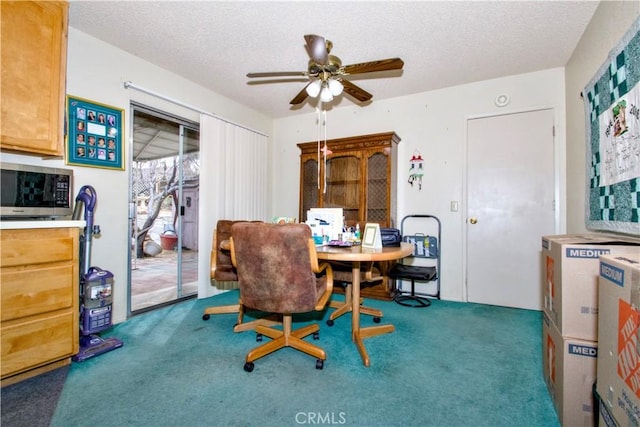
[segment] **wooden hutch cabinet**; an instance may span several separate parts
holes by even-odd
[[[301,151],[300,190],[300,208],[299,217],[301,221],[306,220],[306,211],[312,207],[343,208],[346,224],[352,227],[358,222],[362,228],[366,222],[379,223],[381,227],[391,227],[395,219],[396,157],[397,145],[401,140],[394,132],[327,140],[327,146],[332,153],[327,155],[325,165],[323,152],[318,153],[318,141],[297,144]]]
[[[300,162],[300,192],[299,217],[301,222],[306,220],[306,212],[311,208],[343,208],[346,226],[360,225],[362,231],[366,223],[378,223],[382,227],[393,227],[396,220],[397,145],[401,140],[394,132],[383,133],[327,140],[327,146],[330,152],[325,158],[323,151],[318,152],[318,141],[297,144],[301,151]],[[389,281],[387,277],[378,285],[362,289],[362,296],[390,300],[392,291],[389,287]],[[379,267],[385,273],[386,264]],[[319,144],[324,147],[324,140]]]
[[[1,1],[0,5],[2,46],[1,53],[2,70],[0,79],[1,105],[0,128],[0,149],[27,154],[51,156],[63,156],[63,130],[65,103],[66,82],[68,3],[64,1]]]

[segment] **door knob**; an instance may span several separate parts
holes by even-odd
[[[477,219],[478,218],[470,218],[469,222],[472,224],[476,224],[478,222]]]

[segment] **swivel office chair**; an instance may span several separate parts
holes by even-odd
[[[351,311],[351,307],[352,268],[351,263],[345,263],[332,260],[331,265],[333,269],[334,277],[334,284],[340,283],[344,285],[344,302],[340,301],[330,301],[330,307],[337,309],[331,313],[326,325],[333,326],[334,320]],[[363,262],[361,266],[361,287],[375,284],[383,280],[380,270],[372,262]],[[361,306],[360,313],[373,316],[374,323],[378,323],[381,321],[382,311],[377,309]],[[361,305],[364,298],[360,298]]]
[[[319,325],[312,324],[296,330],[292,329],[293,314],[324,310],[333,291],[333,271],[328,263],[319,264],[310,228],[304,224],[286,224],[248,223],[233,223],[231,241],[231,255],[233,264],[237,270],[241,301],[246,305],[264,312],[282,314],[282,330],[258,324],[254,329],[260,339],[263,335],[274,339],[250,351],[246,356],[244,370],[250,373],[254,368],[254,361],[284,347],[291,347],[316,357],[316,369],[322,369],[326,358],[326,352],[321,348],[302,339],[313,334],[314,340],[318,338]]]
[[[236,270],[231,261],[231,254],[229,249],[221,248],[222,242],[226,241],[228,242],[231,236],[231,228],[234,223],[243,221],[219,220],[213,234],[213,241],[211,253],[211,278],[217,288],[223,290],[227,290],[238,289],[238,278]],[[270,325],[278,324],[280,322],[273,316],[264,318],[260,318],[249,322],[244,322],[244,315],[247,309],[240,299],[238,304],[227,305],[223,306],[213,306],[205,308],[202,318],[209,321],[210,315],[217,314],[238,314],[237,322],[234,327],[234,332],[240,332],[253,330],[257,324]]]

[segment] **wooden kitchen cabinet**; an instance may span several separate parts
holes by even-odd
[[[0,358],[2,386],[69,364],[72,358],[79,350],[79,227],[65,228],[12,229],[0,230],[0,281],[1,285],[0,306]]]
[[[2,66],[0,85],[1,100],[0,133],[0,150],[47,156],[62,156],[64,152],[64,116],[65,106],[68,6],[67,1],[1,1],[0,5],[2,49],[0,51]]]
[[[323,152],[318,153],[318,141],[297,144],[301,151],[300,160],[300,192],[299,215],[300,221],[305,221],[307,211],[311,208],[342,208],[347,226],[359,224],[362,231],[366,223],[378,223],[382,227],[394,227],[396,220],[397,148],[400,138],[393,132],[382,133],[327,140],[327,146],[331,153],[326,156],[326,164]],[[381,283],[361,290],[361,296],[382,299],[391,299],[391,282],[386,276]],[[384,276],[388,267],[388,263],[380,263],[378,267]]]

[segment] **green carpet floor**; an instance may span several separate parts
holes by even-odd
[[[285,349],[258,360],[252,373],[243,371],[245,353],[257,345],[254,332],[232,333],[236,315],[214,315],[207,321],[202,320],[202,311],[206,306],[230,304],[237,301],[237,290],[207,299],[192,300],[134,317],[114,327],[106,336],[115,336],[125,341],[122,348],[71,366],[51,425],[55,427],[88,426],[247,426],[351,425],[358,426],[559,426],[558,420],[541,374],[541,312],[435,300],[430,308],[407,308],[388,301],[367,300],[366,305],[384,310],[383,323],[393,323],[397,329],[394,333],[366,339],[365,344],[371,358],[371,368],[364,367],[355,346],[350,339],[350,314],[337,319],[333,327],[326,326],[328,311],[293,322],[295,328],[308,321],[320,321],[320,344],[327,352],[328,357],[323,370],[315,370],[315,359],[292,349]],[[371,316],[362,316],[362,326],[374,325]]]

